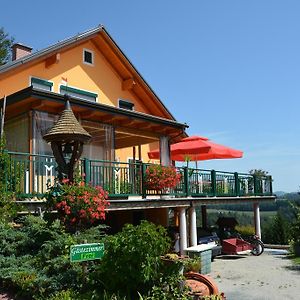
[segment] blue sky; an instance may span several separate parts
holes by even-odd
[[[260,168],[268,171],[274,178],[274,190],[298,191],[300,184],[300,106],[299,102],[300,96],[300,1],[255,0],[251,1],[215,0],[171,1],[167,0],[101,1],[60,1],[54,0],[45,2],[29,0],[17,2],[7,1],[1,4],[1,15],[0,24],[17,41],[39,50],[57,41],[94,27],[103,24],[121,48],[170,110],[178,121],[189,123],[188,134],[206,136],[215,141],[244,151],[244,158],[233,160],[218,160],[201,162],[201,167],[221,170],[246,172],[254,168]]]

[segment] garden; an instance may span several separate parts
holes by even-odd
[[[6,191],[6,179],[10,176],[4,176],[3,170],[8,170],[9,159],[2,145],[0,155],[0,269],[0,283],[1,289],[14,295],[14,299],[46,299],[59,300],[76,299],[80,300],[89,299],[137,299],[141,300],[168,299],[193,299],[190,289],[184,284],[185,280],[181,271],[184,266],[184,272],[199,269],[199,261],[192,259],[179,260],[176,254],[167,255],[172,247],[170,238],[166,229],[146,221],[137,226],[126,224],[122,231],[114,235],[108,235],[104,222],[106,215],[106,209],[109,205],[107,198],[107,192],[100,187],[94,187],[84,184],[83,179],[77,176],[71,183],[68,179],[60,180],[50,187],[45,197],[47,201],[47,211],[41,216],[17,214],[20,207],[16,206],[14,199],[14,194]],[[87,243],[100,243],[104,245],[104,252],[102,258],[79,262],[70,261],[70,249],[76,245],[82,245]],[[170,187],[177,183],[178,179],[171,182],[167,179],[172,171],[163,169],[162,173],[166,184]],[[198,299],[221,299],[220,294],[215,296]],[[167,265],[165,258],[174,262]],[[153,185],[160,185],[156,181]]]

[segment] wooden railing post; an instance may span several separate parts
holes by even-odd
[[[216,196],[217,191],[216,176],[216,172],[215,170],[211,170],[211,184],[212,192],[212,196]]]
[[[239,176],[237,172],[234,173],[235,183],[235,194],[236,196],[240,196],[240,187]]]
[[[189,184],[189,173],[188,169],[189,171],[188,167],[184,167],[184,192],[186,196],[189,196],[190,195]]]
[[[88,158],[84,158],[84,166],[85,180],[85,184],[89,184],[91,180],[91,175],[90,164],[90,160]]]

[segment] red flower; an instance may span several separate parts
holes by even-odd
[[[55,193],[49,192],[47,197],[49,204],[53,208],[57,209],[62,222],[69,226],[77,228],[79,226],[88,226],[96,221],[105,219],[105,211],[109,204],[107,200],[108,194],[102,187],[93,187],[79,182],[70,184],[67,180],[66,182],[59,187],[59,191],[57,194],[57,187],[52,188],[56,188]]]
[[[150,165],[146,170],[145,179],[147,189],[156,190],[156,191],[160,191],[164,189],[172,189],[174,188],[180,183],[181,175],[177,172],[175,167],[169,166],[154,165]]]

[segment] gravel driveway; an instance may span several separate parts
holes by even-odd
[[[250,254],[242,256],[223,256],[215,259],[212,265],[212,271],[211,275],[217,284],[220,292],[224,292],[228,300],[281,300],[285,299],[292,300],[300,299],[300,266],[296,266],[288,259],[284,250],[278,250],[266,249],[262,255],[257,257]]]

